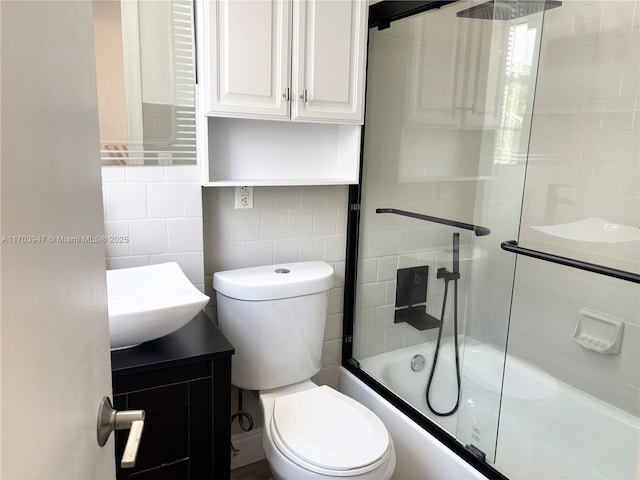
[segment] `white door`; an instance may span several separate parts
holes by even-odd
[[[91,1],[0,1],[1,67],[1,234],[1,387],[0,478],[5,479],[89,480],[115,478],[113,439],[100,449],[96,439],[97,412],[102,397],[111,393],[109,344],[106,300],[104,244],[88,242],[90,236],[103,234],[103,223]]]
[[[291,2],[287,0],[245,0],[241,1],[225,0],[202,2],[205,24],[205,70],[208,75],[209,85],[206,91],[206,114],[226,116],[289,120],[290,38]]]
[[[293,68],[292,91],[294,95],[292,99],[292,120],[363,124],[364,118],[364,97],[368,2],[361,0],[296,0],[293,9],[293,39],[292,48]]]

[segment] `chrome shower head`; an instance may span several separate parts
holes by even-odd
[[[468,8],[457,13],[457,17],[464,18],[491,20],[511,20],[561,6],[562,2],[559,0],[491,0],[491,1]]]

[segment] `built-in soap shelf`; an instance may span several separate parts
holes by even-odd
[[[586,349],[601,353],[612,354],[616,354],[620,353],[624,327],[624,321],[604,314],[584,309],[580,309],[576,326],[573,336],[573,340]]]

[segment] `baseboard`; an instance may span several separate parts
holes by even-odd
[[[240,450],[239,454],[231,457],[231,469],[235,469],[261,460],[265,458],[262,442],[263,428],[257,428],[252,431],[238,434],[232,436],[231,440],[235,449]]]

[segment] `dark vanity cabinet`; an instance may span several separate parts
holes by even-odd
[[[232,347],[204,313],[200,313],[194,320],[173,334],[130,349],[112,352],[112,375],[115,410],[143,409],[146,415],[144,427],[135,468],[121,470],[120,463],[129,431],[117,431],[115,438],[117,480],[183,480],[228,479],[230,474],[230,385]]]

